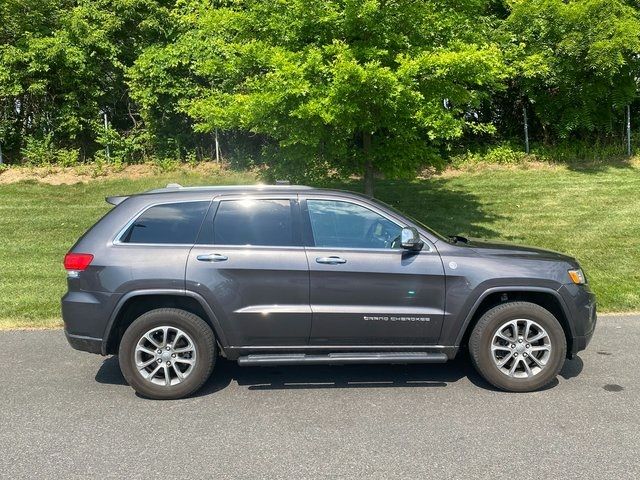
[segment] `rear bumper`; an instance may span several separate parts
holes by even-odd
[[[100,338],[89,337],[80,335],[75,335],[68,333],[65,328],[65,335],[67,340],[71,347],[77,350],[84,351],[91,353],[98,354],[102,354],[102,339]]]
[[[62,299],[61,304],[66,337],[70,345],[75,349],[103,355],[103,342],[109,319],[109,314],[113,308],[113,304],[119,299],[119,295],[98,292],[68,291]]]

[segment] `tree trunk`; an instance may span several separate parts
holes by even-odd
[[[371,133],[367,132],[363,132],[363,153],[365,161],[364,170],[364,191],[365,195],[372,197],[374,196],[374,169],[371,157],[370,158],[371,142]]]

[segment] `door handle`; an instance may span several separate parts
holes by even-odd
[[[328,264],[332,265],[339,264],[344,264],[348,261],[347,260],[337,256],[331,256],[327,257],[318,257],[316,258],[316,262],[322,264]]]
[[[199,255],[196,257],[198,261],[211,262],[219,262],[228,260],[228,257],[224,255],[216,253],[210,253],[212,254],[207,254]]]

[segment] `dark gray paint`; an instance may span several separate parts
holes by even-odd
[[[71,251],[92,253],[95,261],[77,278],[68,280],[69,291],[62,299],[62,314],[71,344],[80,349],[107,353],[106,342],[117,321],[120,309],[131,297],[150,294],[188,296],[197,300],[205,311],[228,358],[254,353],[277,352],[313,352],[387,350],[421,350],[455,355],[476,308],[488,294],[496,292],[545,292],[557,298],[566,316],[575,351],[584,348],[593,332],[595,317],[592,312],[595,299],[587,286],[572,285],[566,270],[579,266],[575,259],[555,252],[514,245],[476,241],[451,243],[359,194],[294,186],[240,187],[163,189],[125,198],[78,241]],[[367,206],[403,226],[416,227],[426,245],[419,253],[397,250],[332,249],[309,247],[250,247],[203,245],[151,245],[117,244],[118,234],[142,211],[154,204],[200,200],[212,203],[200,234],[209,226],[219,199],[246,197],[301,200],[315,198],[345,200]],[[347,261],[342,264],[317,264],[316,257],[337,256]],[[228,258],[224,262],[205,262],[197,260],[198,255],[218,254]],[[363,317],[388,317],[429,318],[425,321],[367,320]]]

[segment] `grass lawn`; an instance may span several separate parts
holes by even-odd
[[[376,196],[423,221],[442,233],[460,233],[470,236],[499,239],[554,249],[576,256],[583,266],[598,297],[600,311],[640,311],[640,169],[633,167],[608,167],[588,171],[575,171],[565,167],[532,169],[499,168],[474,172],[450,173],[424,180],[378,182]],[[59,299],[65,289],[65,275],[61,263],[64,255],[78,237],[109,208],[103,199],[107,195],[137,192],[175,182],[186,185],[254,182],[250,174],[228,173],[212,177],[191,173],[163,173],[153,177],[114,180],[100,179],[84,184],[57,186],[28,182],[0,185],[0,328],[60,326]],[[348,182],[332,186],[360,190],[360,184]]]

